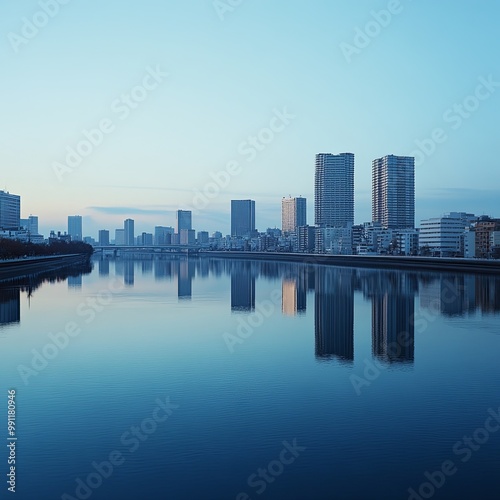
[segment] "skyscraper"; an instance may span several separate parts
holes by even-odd
[[[68,233],[72,241],[82,241],[82,217],[78,215],[73,216],[68,216]]]
[[[177,226],[177,234],[180,234],[182,229],[187,230],[191,230],[192,228],[192,211],[179,210],[176,212]]]
[[[20,196],[11,194],[0,190],[0,229],[10,230],[19,229],[20,225]]]
[[[334,155],[330,153],[321,153],[316,155],[315,174],[315,224],[321,227],[348,227],[354,224],[354,154],[350,153],[343,153],[338,155]]]
[[[231,200],[231,236],[242,237],[251,236],[255,229],[255,201],[251,200]]]
[[[115,245],[124,245],[125,243],[125,230],[123,229],[116,229],[115,232]]]
[[[307,219],[306,199],[301,197],[296,198],[282,198],[282,230],[284,233],[295,232],[298,227],[307,225],[306,219]]]
[[[98,235],[98,241],[100,246],[109,246],[109,230],[99,230]]]
[[[124,245],[129,246],[134,246],[135,242],[134,229],[134,220],[130,219],[126,219],[124,222]]]
[[[415,158],[411,157],[389,155],[372,161],[372,222],[380,222],[383,228],[394,229],[406,229],[415,227]]]

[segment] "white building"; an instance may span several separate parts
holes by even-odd
[[[307,224],[306,219],[306,214],[307,210],[306,205],[306,199],[301,197],[296,198],[282,198],[282,229],[283,233],[287,233],[296,232],[297,227],[304,226]]]
[[[464,258],[476,258],[476,235],[475,231],[471,228],[467,228],[463,234],[464,246]]]
[[[433,218],[421,221],[419,240],[419,246],[421,250],[426,248],[434,255],[443,257],[448,256],[459,256],[464,254],[464,232],[469,229],[471,225],[476,219],[474,215],[461,212],[452,212],[442,217]]]
[[[316,231],[316,242],[315,249],[316,253],[324,253],[336,255],[353,255],[352,228],[334,228],[328,227],[326,228],[318,228]]]

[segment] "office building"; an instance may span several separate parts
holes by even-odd
[[[138,241],[138,244],[144,246],[153,246],[153,234],[144,232],[139,236],[137,237]]]
[[[120,246],[124,245],[125,243],[125,230],[123,229],[116,229],[115,232],[115,245]]]
[[[176,212],[177,228],[177,234],[181,235],[181,230],[191,230],[192,228],[192,211],[179,210]]]
[[[4,191],[0,191],[0,229],[7,230],[17,230],[20,226],[20,196],[11,194]]]
[[[99,246],[108,246],[110,242],[109,239],[109,231],[107,230],[99,230],[98,235],[98,242]]]
[[[314,251],[315,245],[315,234],[316,230],[315,227],[306,225],[307,226],[299,226],[297,232],[297,250],[302,253],[304,252],[309,253]]]
[[[189,229],[181,229],[179,235],[179,244],[182,245],[193,245],[196,243],[196,239],[195,230]]]
[[[27,219],[20,219],[20,227],[25,229],[30,235],[38,235],[38,218],[39,217],[30,215]]]
[[[413,229],[415,225],[415,159],[411,157],[389,155],[372,161],[372,222],[380,222],[384,229]]]
[[[78,215],[73,216],[68,216],[68,234],[72,241],[83,241],[82,233],[83,235],[82,228],[82,217]]]
[[[500,231],[500,219],[493,219],[487,216],[481,216],[475,226],[475,256],[478,258],[492,258],[492,233]]]
[[[464,246],[465,232],[477,219],[476,215],[464,213],[452,212],[442,217],[432,218],[421,221],[419,235],[419,245],[420,249],[435,256],[445,257],[462,256],[464,253]]]
[[[316,154],[315,175],[315,224],[321,227],[348,227],[353,225],[354,221],[354,154],[350,153],[346,153],[335,155],[328,153]]]
[[[286,234],[289,233],[296,232],[298,227],[307,225],[307,216],[306,199],[301,197],[296,198],[282,198],[282,232]]]
[[[126,219],[124,222],[124,245],[129,246],[134,246],[135,242],[134,229],[134,220],[130,219]]]
[[[163,245],[168,245],[172,244],[172,237],[174,233],[174,228],[161,226],[156,226],[154,236],[154,245],[160,246]]]
[[[208,245],[209,243],[209,235],[208,231],[199,231],[197,234],[197,243],[200,245]]]
[[[231,200],[231,236],[236,237],[252,237],[255,231],[255,201],[251,200]]]

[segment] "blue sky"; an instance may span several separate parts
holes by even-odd
[[[356,223],[371,220],[371,160],[387,154],[420,155],[416,170],[416,220],[460,210],[500,217],[499,196],[500,176],[496,151],[500,95],[497,28],[500,6],[496,1],[465,2],[419,0],[347,1],[244,0],[234,7],[221,0],[218,13],[212,0],[123,2],[66,0],[51,17],[41,14],[43,1],[5,2],[0,19],[0,57],[2,61],[0,138],[1,188],[22,196],[22,216],[39,215],[41,231],[66,230],[67,214],[84,215],[84,234],[96,237],[98,228],[117,229],[128,216],[136,220],[136,232],[152,232],[155,225],[175,225],[174,210],[195,208],[194,229],[228,232],[230,199],[255,199],[259,230],[280,225],[281,196],[307,196],[309,220],[313,224],[314,155],[318,152],[355,152]],[[97,128],[104,120],[108,131],[75,168],[64,167],[68,148],[77,148],[85,138],[83,131]],[[260,134],[264,142],[250,155],[248,138]],[[149,90],[134,90],[150,72],[157,75],[146,80]],[[207,190],[211,196],[201,203],[194,196]],[[214,191],[211,173],[222,179]],[[45,26],[27,28],[25,19]],[[279,124],[273,117],[290,116]],[[231,164],[232,174],[221,174]],[[277,132],[263,131],[272,124]]]

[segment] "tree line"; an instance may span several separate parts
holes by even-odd
[[[37,244],[29,242],[24,242],[12,239],[0,238],[0,259],[18,258],[23,257],[59,255],[70,254],[82,254],[90,256],[93,252],[93,247],[86,243],[78,241],[67,242],[63,241],[55,241],[48,244]]]

